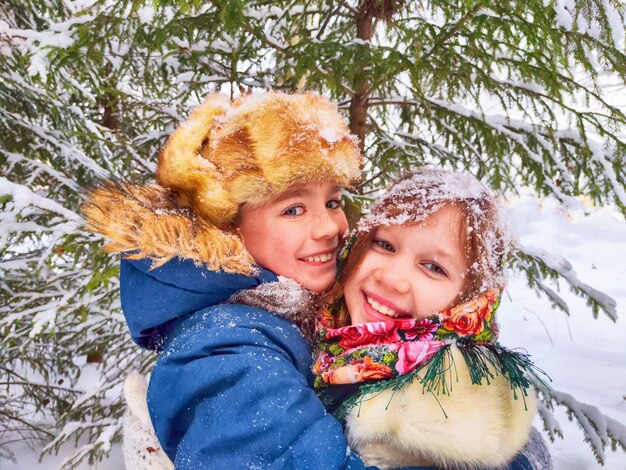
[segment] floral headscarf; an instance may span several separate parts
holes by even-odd
[[[489,291],[475,299],[421,320],[409,320],[366,323],[335,328],[335,316],[328,310],[324,310],[318,327],[319,341],[317,358],[313,370],[316,377],[316,386],[321,387],[323,383],[334,384],[356,383],[370,380],[389,379],[404,375],[427,363],[440,349],[455,341],[480,345],[493,344],[497,338],[498,329],[495,320],[495,313],[499,304],[499,291]]]

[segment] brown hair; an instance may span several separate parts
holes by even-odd
[[[389,225],[409,225],[421,223],[444,207],[451,206],[458,208],[461,214],[459,231],[467,265],[462,290],[452,305],[468,300],[485,290],[502,286],[504,279],[504,256],[509,243],[508,233],[502,222],[496,201],[492,194],[470,174],[443,170],[422,169],[406,175],[397,181],[385,196],[375,203],[370,212],[362,218],[352,235],[354,239],[347,258],[335,284],[325,296],[326,304],[333,304],[338,313],[337,324],[343,327],[351,322],[343,298],[344,288],[351,277],[358,269],[372,243],[378,227]],[[471,190],[464,191],[458,188],[471,185]]]

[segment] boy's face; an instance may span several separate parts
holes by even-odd
[[[459,218],[461,214],[458,208],[446,206],[417,225],[379,227],[359,266],[346,284],[344,291],[345,300],[352,324],[411,319],[423,319],[450,306],[462,289],[467,265],[461,243]]]
[[[346,218],[341,207],[341,188],[334,183],[326,182],[310,182],[292,186],[286,191],[271,198],[260,206],[242,206],[237,227],[243,239],[245,247],[259,265],[281,276],[291,278],[307,289],[320,293],[326,290],[333,283],[336,273],[336,256],[340,246],[341,239],[348,227]]]

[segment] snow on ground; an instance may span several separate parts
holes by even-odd
[[[511,347],[521,346],[527,349],[535,359],[536,364],[551,375],[555,389],[573,394],[578,400],[598,407],[604,413],[626,425],[626,310],[626,223],[612,208],[602,208],[587,216],[582,213],[567,213],[551,200],[544,201],[541,205],[531,197],[523,197],[511,202],[513,226],[523,245],[545,248],[555,255],[562,255],[570,261],[581,280],[610,295],[617,301],[620,317],[615,324],[602,315],[596,321],[583,301],[568,293],[564,285],[561,294],[570,306],[571,316],[552,310],[547,300],[539,298],[526,287],[523,279],[512,276],[499,314],[502,342]],[[583,470],[601,468],[596,462],[577,425],[568,421],[564,413],[557,414],[565,438],[550,444],[556,470]],[[40,464],[37,460],[37,452],[24,445],[13,446],[18,462],[0,462],[2,470],[39,470],[57,468],[62,459],[73,452],[72,446],[65,446],[59,456],[46,456]],[[81,469],[115,470],[123,468],[120,445],[115,445],[108,459],[93,467],[84,464]],[[609,470],[626,470],[626,453],[607,450],[605,468]]]

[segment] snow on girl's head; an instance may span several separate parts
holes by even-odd
[[[329,294],[331,299],[340,297],[342,292],[349,318],[338,318],[340,324],[399,320],[411,318],[420,319],[474,297],[486,290],[502,286],[504,281],[503,256],[508,244],[508,236],[495,200],[488,190],[471,174],[441,170],[424,169],[403,177],[372,207],[371,212],[363,217],[355,231],[356,240],[352,248],[338,282]]]

